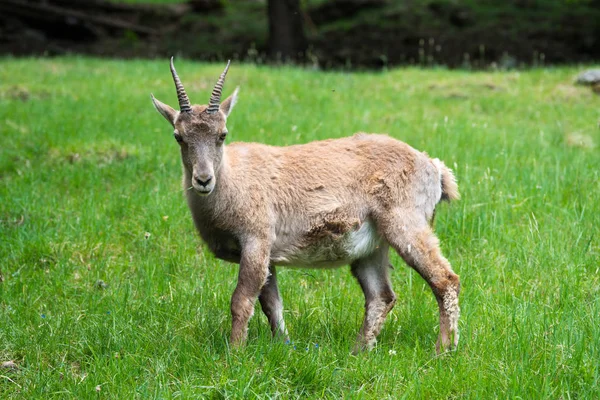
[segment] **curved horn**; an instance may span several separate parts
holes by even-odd
[[[230,59],[228,62],[223,72],[220,76],[212,92],[207,110],[206,111],[210,114],[216,113],[219,109],[222,90],[225,78],[229,68],[230,64]]]
[[[170,67],[173,78],[176,88],[179,103],[180,111],[183,113],[189,113],[192,111],[190,101],[180,80],[175,69],[173,61],[173,57],[171,57],[170,63]]]

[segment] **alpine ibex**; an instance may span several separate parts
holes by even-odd
[[[294,266],[325,268],[349,264],[364,293],[366,301],[364,321],[358,335],[355,352],[372,347],[388,313],[397,301],[389,277],[388,251],[390,246],[429,283],[438,303],[440,316],[440,332],[436,347],[438,351],[456,346],[458,342],[459,296],[460,285],[458,277],[440,251],[438,241],[431,228],[436,206],[440,201],[459,199],[458,187],[452,172],[439,159],[433,159],[404,143],[384,135],[359,133],[351,137],[283,147],[251,143],[224,144],[228,133],[225,123],[237,101],[238,89],[221,103],[221,93],[229,63],[217,81],[207,105],[191,105],[171,59],[171,70],[178,96],[179,112],[151,96],[155,108],[174,127],[174,136],[180,147],[183,166],[183,185],[195,225],[202,238],[217,258],[239,264],[238,282],[231,301],[232,328],[230,341],[235,346],[242,345],[247,337],[247,328],[257,297],[270,323],[273,335],[288,339],[276,277],[276,266]]]

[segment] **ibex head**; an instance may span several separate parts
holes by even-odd
[[[170,66],[178,97],[180,112],[151,96],[154,105],[157,110],[174,128],[174,136],[180,147],[183,164],[192,177],[192,187],[198,194],[207,195],[213,191],[216,183],[216,175],[222,163],[224,141],[228,132],[226,126],[226,120],[237,100],[238,87],[234,93],[221,103],[221,94],[225,77],[229,68],[230,61],[220,76],[212,92],[208,105],[191,105],[187,95],[173,64],[173,57]]]

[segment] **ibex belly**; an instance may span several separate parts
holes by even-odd
[[[340,227],[328,226],[318,232],[309,232],[298,239],[296,243],[276,243],[271,254],[271,260],[274,265],[316,268],[326,268],[343,266],[373,253],[384,241],[379,234],[373,221],[369,219],[357,224],[347,231],[340,231]]]

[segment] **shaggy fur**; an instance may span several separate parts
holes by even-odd
[[[430,226],[436,206],[442,200],[454,200],[460,196],[453,173],[440,160],[434,159],[404,143],[384,135],[360,133],[350,137],[285,147],[276,147],[253,143],[233,143],[225,146],[226,121],[237,99],[237,91],[222,103],[218,113],[206,113],[206,106],[192,106],[192,113],[181,113],[153,98],[154,106],[173,126],[180,145],[183,167],[183,185],[194,222],[202,238],[217,258],[240,264],[237,286],[231,300],[232,325],[231,342],[236,346],[246,341],[248,321],[258,298],[271,326],[273,334],[288,339],[283,319],[282,303],[277,286],[275,266],[290,266],[325,268],[349,264],[365,295],[365,318],[359,333],[355,351],[372,347],[388,313],[396,301],[389,277],[388,249],[389,245],[428,282],[438,302],[440,315],[440,333],[437,347],[438,351],[456,346],[458,341],[459,296],[459,278],[440,252],[438,241]]]

